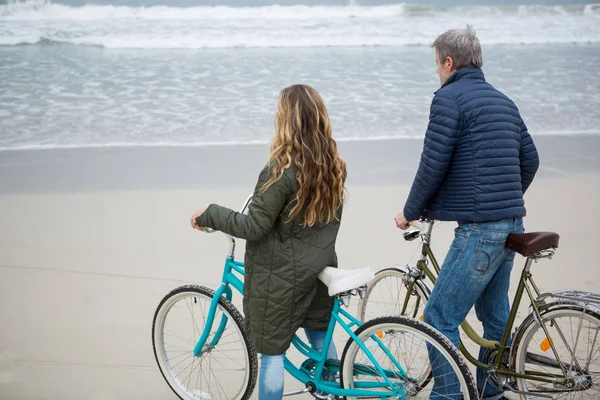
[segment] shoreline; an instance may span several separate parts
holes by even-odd
[[[257,177],[268,157],[269,146],[266,142],[242,145],[198,146],[145,146],[72,148],[0,151],[0,195],[44,193],[91,193],[95,192],[170,189],[228,188],[253,188]],[[339,152],[348,165],[348,184],[372,186],[410,184],[417,170],[422,147],[422,139],[359,140],[338,141]],[[536,179],[548,179],[590,172],[600,172],[600,135],[564,135],[543,136],[533,136],[542,162]]]
[[[76,150],[99,149],[135,149],[158,148],[179,148],[183,149],[188,148],[223,147],[248,146],[268,146],[271,138],[262,140],[234,141],[201,142],[181,143],[169,143],[165,142],[145,143],[130,143],[126,142],[81,144],[66,145],[62,144],[54,145],[36,145],[17,147],[0,147],[0,155],[4,153],[21,153],[37,151],[57,151]],[[334,137],[337,143],[351,143],[358,142],[365,143],[376,142],[415,141],[422,141],[425,136],[407,136],[400,135],[396,136],[349,137]],[[554,131],[536,135],[536,141],[538,137],[555,137],[568,138],[591,137],[600,137],[600,130],[583,130],[585,131],[572,132]]]

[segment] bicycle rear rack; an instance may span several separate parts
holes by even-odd
[[[561,290],[559,291],[549,292],[541,294],[537,299],[537,301],[544,301],[547,299],[554,299],[562,300],[557,303],[572,304],[574,303],[584,308],[587,308],[600,314],[600,294],[596,293],[577,290]]]

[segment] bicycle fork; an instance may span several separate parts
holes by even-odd
[[[213,337],[209,344],[205,344],[211,333],[214,322],[217,307],[223,295],[230,302],[232,298],[232,290],[228,285],[222,284],[215,293],[210,304],[208,315],[206,320],[206,324],[198,341],[193,350],[194,354],[199,357],[203,354],[211,351],[218,343],[226,327],[229,318],[224,314],[221,317],[218,328],[215,332]]]

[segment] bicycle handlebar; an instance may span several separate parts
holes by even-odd
[[[409,225],[415,228],[420,230],[424,230],[425,227],[423,223],[417,220],[413,220],[415,221],[408,221]],[[246,209],[250,203],[252,199],[253,195],[249,195],[240,210],[239,213],[244,213]],[[204,232],[207,233],[213,233],[217,230],[210,228],[205,228]]]
[[[418,221],[414,220],[416,221],[408,221],[409,225],[422,231],[423,229],[424,231],[424,224],[422,222]]]
[[[229,242],[230,246],[228,257],[232,259],[234,258],[235,246],[236,245],[234,237],[228,234],[224,233]],[[243,214],[246,210],[251,201],[253,196],[251,194],[246,200],[239,212]],[[204,231],[206,233],[212,233],[216,232],[216,230],[211,228],[205,228]]]
[[[246,200],[239,212],[242,213],[244,213],[251,201],[253,196],[251,194]],[[207,233],[212,233],[216,232],[216,230],[211,228],[205,228],[204,232]]]

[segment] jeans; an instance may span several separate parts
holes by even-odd
[[[260,361],[259,389],[258,400],[282,400],[284,389],[284,365],[285,353],[280,355],[271,355],[261,354]],[[313,349],[320,352],[323,348],[326,334],[326,331],[317,331],[304,329],[310,344]],[[327,352],[327,359],[337,360],[338,356],[333,340]]]
[[[460,345],[460,337],[458,328],[474,305],[478,319],[482,322],[484,331],[483,338],[494,341],[501,341],[510,313],[508,293],[515,252],[505,248],[505,241],[509,233],[520,233],[524,231],[522,217],[492,222],[459,224],[455,231],[455,237],[449,250],[424,311],[424,321],[437,329],[448,338],[458,349]],[[460,388],[457,378],[449,365],[436,349],[428,348],[434,379],[434,384],[430,399],[461,399]],[[485,400],[495,400],[503,397],[503,392],[486,382],[487,373],[479,368],[477,374],[478,390]],[[479,354],[480,362],[485,351],[482,347]]]

